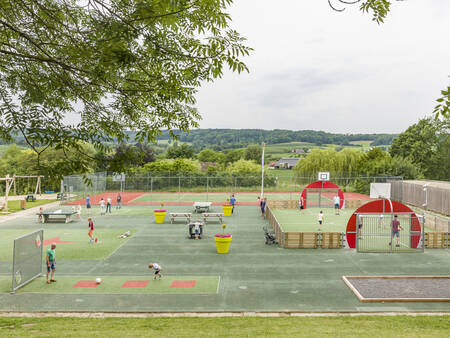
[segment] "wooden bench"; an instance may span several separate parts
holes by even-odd
[[[222,223],[222,219],[224,216],[224,214],[222,213],[203,213],[203,219],[205,224],[206,224],[208,219],[215,218],[221,223]]]
[[[176,218],[181,218],[186,220],[189,224],[192,216],[192,214],[190,213],[170,213],[170,217],[171,223],[172,225]]]

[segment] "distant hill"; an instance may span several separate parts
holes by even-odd
[[[359,141],[364,141],[371,146],[390,145],[397,134],[338,134],[321,131],[307,130],[299,130],[299,131],[275,129],[276,130],[250,129],[193,129],[189,133],[181,132],[175,132],[180,138],[180,142],[190,143],[197,151],[208,147],[217,150],[243,148],[250,144],[260,144],[264,142],[267,144],[278,144],[296,142],[302,142],[318,146],[333,144],[340,146],[353,146]],[[170,143],[170,137],[169,133],[166,129],[158,140]],[[27,146],[22,136],[15,136],[15,144]],[[132,143],[134,140],[135,132],[131,131],[128,134]],[[5,143],[0,141],[0,144]]]
[[[369,141],[370,145],[376,146],[383,145],[390,145],[397,134],[340,134],[328,133],[323,131],[305,130],[296,131],[275,129],[276,130],[248,129],[196,129],[187,133],[178,133],[181,142],[190,142],[194,148],[199,149],[210,148],[219,150],[245,147],[250,144],[260,144],[264,142],[268,144],[277,144],[293,142],[305,142],[320,146],[327,144],[332,144],[344,146],[352,146],[351,142],[360,141]],[[159,139],[164,140],[170,139],[169,133],[165,130]]]

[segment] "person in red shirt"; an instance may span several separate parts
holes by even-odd
[[[393,219],[391,224],[392,228],[392,238],[396,237],[396,247],[400,247],[399,242],[400,230],[404,230],[403,229],[401,226],[399,221],[398,220],[398,216],[396,215],[394,215],[394,219]],[[389,244],[392,245],[392,242]]]
[[[94,225],[92,220],[93,219],[89,217],[88,220],[88,227],[89,229],[88,234],[90,238],[89,244],[90,242],[90,244],[94,243],[93,230],[94,232]]]

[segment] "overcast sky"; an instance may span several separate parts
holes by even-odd
[[[224,77],[211,84],[205,84],[197,95],[199,111],[203,118],[200,124],[201,128],[251,128],[300,130],[309,129],[343,133],[397,133],[431,113],[440,92],[450,83],[450,0],[411,0],[394,3],[388,17],[381,26],[374,23],[369,15],[360,13],[358,5],[348,5],[344,12],[338,14],[328,6],[327,0],[235,0],[235,4],[228,9],[233,19],[233,27],[248,39],[248,45],[255,49],[251,56],[245,60],[251,71],[240,75],[227,72]]]

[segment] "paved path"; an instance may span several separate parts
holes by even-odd
[[[0,223],[4,223],[15,219],[29,215],[32,215],[37,213],[41,207],[45,210],[51,208],[60,206],[60,202],[56,200],[56,202],[46,204],[23,210],[13,213],[4,215],[0,215]]]

